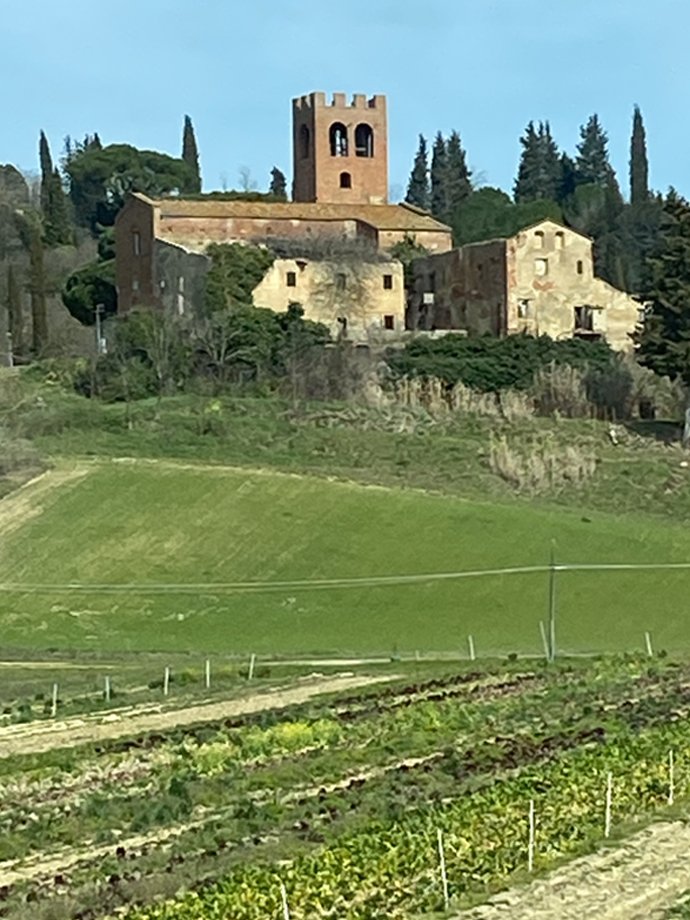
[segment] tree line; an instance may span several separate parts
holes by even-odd
[[[430,159],[426,138],[421,134],[407,189],[406,201],[431,212],[435,217],[451,226],[455,245],[513,235],[526,226],[549,217],[593,238],[595,269],[598,275],[620,289],[637,294],[642,288],[645,261],[658,237],[664,198],[649,190],[649,169],[645,128],[640,108],[635,106],[630,143],[629,195],[626,202],[609,158],[608,137],[597,115],[592,115],[580,130],[580,140],[574,157],[558,148],[548,121],[530,122],[520,140],[521,155],[511,196],[499,188],[474,186],[458,131],[453,131],[447,139],[439,132],[434,140]]]

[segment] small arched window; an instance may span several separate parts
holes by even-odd
[[[355,131],[355,148],[356,156],[361,157],[373,157],[374,153],[374,136],[372,128],[366,122],[358,125]]]
[[[350,189],[352,186],[351,174],[347,172],[340,173],[340,188],[345,189]]]
[[[348,137],[347,128],[341,123],[334,123],[330,129],[330,140],[331,156],[348,157]]]
[[[310,155],[310,132],[308,126],[303,124],[299,130],[299,154],[301,159],[308,159]]]

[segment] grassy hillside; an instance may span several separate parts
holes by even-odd
[[[5,500],[6,516],[15,501],[19,508],[2,546],[1,580],[24,584],[164,584],[302,580],[437,573],[546,563],[553,538],[560,562],[684,562],[690,559],[690,535],[683,527],[650,518],[462,499],[456,496],[338,482],[315,477],[177,464],[160,461],[91,462],[85,476],[63,479],[52,491],[43,485],[33,498],[31,488]],[[479,653],[539,652],[538,621],[546,615],[547,579],[540,573],[404,585],[313,590],[291,588],[262,592],[227,593],[210,587],[190,593],[110,594],[100,591],[16,591],[0,596],[0,624],[3,646],[120,649],[194,649],[233,653],[464,651],[468,632],[474,635]],[[657,648],[678,649],[690,647],[690,621],[686,613],[688,572],[564,573],[558,575],[558,633],[560,646],[571,651],[640,649],[645,630],[652,631]]]

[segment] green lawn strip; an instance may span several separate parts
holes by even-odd
[[[690,559],[690,537],[686,528],[643,517],[585,516],[572,510],[470,501],[448,496],[377,488],[267,472],[192,469],[111,463],[96,466],[88,476],[57,495],[42,512],[8,537],[3,554],[3,580],[23,584],[205,584],[191,593],[108,593],[98,590],[4,593],[0,602],[0,624],[7,643],[107,650],[193,650],[198,654],[381,654],[465,651],[470,633],[480,654],[542,654],[539,621],[546,617],[547,576],[545,572],[412,583],[313,590],[291,585],[265,591],[225,592],[213,583],[286,582],[474,571],[546,564],[554,538],[559,561],[585,563],[683,563]],[[690,625],[682,613],[689,571],[559,572],[557,640],[562,651],[613,651],[643,648],[645,631],[652,632],[656,648],[683,649],[690,643]]]

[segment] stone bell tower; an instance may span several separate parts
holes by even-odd
[[[388,162],[386,96],[376,95],[369,99],[363,94],[354,95],[351,104],[344,93],[335,93],[329,103],[325,93],[317,92],[293,100],[293,201],[350,204],[386,204],[388,200]]]

